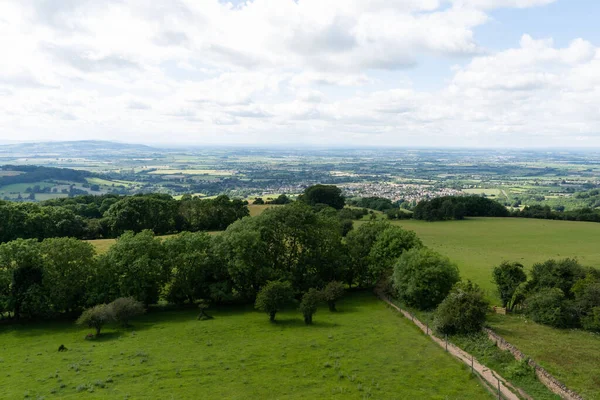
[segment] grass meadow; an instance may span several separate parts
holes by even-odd
[[[504,260],[522,262],[528,270],[533,263],[555,258],[575,257],[584,265],[600,268],[600,223],[504,218],[474,218],[463,221],[429,222],[412,220],[393,222],[405,228],[414,230],[426,245],[445,255],[458,264],[462,278],[470,279],[483,287],[492,303],[500,305],[491,276],[492,268]],[[493,329],[543,366],[568,386],[590,399],[600,399],[600,335],[579,330],[560,330],[534,323],[521,316],[497,316],[492,317],[489,323]]]
[[[152,312],[133,322],[133,327],[125,330],[109,326],[98,340],[84,341],[85,334],[92,331],[67,321],[37,324],[4,326],[0,330],[0,399],[43,398],[95,398],[226,399],[268,398],[345,399],[475,399],[492,398],[466,368],[426,337],[414,326],[367,291],[350,294],[338,304],[339,312],[331,313],[323,307],[316,313],[314,326],[305,326],[298,311],[292,309],[277,314],[278,323],[269,323],[267,315],[246,307],[221,308],[210,311],[214,320],[196,321],[197,310]],[[56,351],[62,343],[70,350],[62,353]]]

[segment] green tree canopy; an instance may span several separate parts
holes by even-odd
[[[393,283],[400,299],[409,305],[424,310],[434,309],[448,295],[454,284],[460,280],[458,267],[447,258],[427,248],[413,248],[403,253],[399,260],[394,267]]]

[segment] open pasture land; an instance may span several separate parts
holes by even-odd
[[[305,326],[298,311],[292,309],[277,314],[278,323],[269,323],[267,315],[249,308],[223,308],[209,311],[216,318],[206,321],[196,321],[197,310],[150,313],[133,322],[134,327],[126,330],[107,327],[102,338],[90,342],[83,339],[90,330],[66,322],[4,327],[0,333],[2,373],[0,377],[0,399],[40,398],[132,398],[221,399],[275,398],[340,399],[479,399],[492,398],[467,369],[422,334],[417,328],[369,292],[350,294],[338,304],[339,313],[331,313],[322,306],[316,315],[314,326]],[[60,353],[56,351],[62,343],[70,350]]]
[[[553,258],[557,259],[569,257],[576,258],[585,266],[600,267],[600,223],[594,223],[514,218],[470,218],[462,221],[429,222],[413,220],[394,221],[393,224],[415,231],[427,246],[445,255],[458,264],[462,277],[472,280],[482,287],[493,302],[498,303],[499,299],[492,278],[492,269],[504,260],[521,262],[528,269],[535,263]]]
[[[410,220],[393,222],[405,228],[414,230],[426,245],[445,255],[458,264],[463,279],[470,279],[483,287],[493,304],[500,304],[491,276],[493,267],[505,260],[522,262],[529,271],[533,263],[555,258],[575,257],[584,265],[600,268],[600,223],[506,218],[473,218],[463,221],[429,222]],[[566,385],[590,399],[600,399],[600,335],[578,330],[560,330],[534,323],[521,316],[495,316],[488,322],[499,334],[542,365]]]

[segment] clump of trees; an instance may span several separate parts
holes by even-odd
[[[308,187],[303,194],[299,196],[298,200],[312,206],[323,204],[338,210],[342,209],[345,204],[345,198],[343,197],[341,189],[333,185],[319,185],[321,184]]]
[[[518,309],[536,322],[558,328],[581,328],[592,331],[600,331],[599,317],[600,313],[600,271],[580,265],[576,259],[550,260],[534,264],[528,281],[520,265],[516,263],[504,263],[494,270],[494,278],[504,303],[512,292],[510,300],[506,303],[510,309]]]
[[[0,219],[4,223],[0,233],[0,243],[14,240],[18,238],[33,238],[39,240],[56,237],[72,237],[82,239],[114,238],[127,231],[140,232],[144,230],[150,230],[159,235],[184,231],[197,231],[222,230],[235,221],[249,215],[247,203],[240,200],[232,200],[225,196],[204,200],[189,196],[176,200],[167,194],[145,194],[123,197],[112,195],[92,196],[88,195],[65,199],[55,199],[41,204],[0,201]]]
[[[422,201],[417,204],[413,211],[413,219],[432,221],[451,220],[460,220],[466,217],[508,217],[509,213],[505,206],[493,200],[479,196],[446,196]]]
[[[321,293],[322,298],[328,305],[330,311],[333,312],[337,311],[336,307],[336,303],[339,299],[343,297],[345,289],[342,283],[336,281],[332,281],[327,284]]]

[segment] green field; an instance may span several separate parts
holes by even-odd
[[[491,277],[492,268],[503,260],[519,261],[529,269],[533,263],[551,258],[575,257],[584,265],[600,267],[600,224],[596,223],[506,218],[474,218],[465,221],[429,222],[411,220],[393,222],[407,229],[414,230],[426,245],[447,256],[458,264],[463,278],[470,279],[484,288],[493,303],[500,304]],[[542,365],[569,387],[591,399],[600,398],[600,335],[578,330],[561,330],[539,325],[518,316],[494,316],[490,322],[492,328]]]
[[[491,397],[467,369],[418,331],[416,327],[367,292],[353,294],[339,303],[339,313],[330,313],[322,307],[315,316],[315,326],[304,326],[299,311],[291,310],[277,314],[278,323],[270,324],[266,315],[247,308],[222,308],[210,312],[216,319],[197,322],[195,310],[152,313],[135,322],[132,329],[124,330],[108,328],[100,339],[86,342],[84,335],[91,331],[66,322],[4,327],[0,333],[2,373],[0,377],[0,399],[42,398],[127,398],[194,399],[302,398],[311,399],[337,398],[342,399],[479,399]],[[61,354],[56,350],[63,343],[69,350]]]
[[[555,258],[575,257],[584,265],[600,267],[600,224],[596,223],[508,218],[473,218],[463,221],[429,222],[413,220],[397,221],[393,223],[416,232],[426,245],[447,256],[458,264],[463,278],[471,279],[482,287],[495,303],[499,302],[491,276],[492,268],[504,260],[522,262],[528,270],[533,263]]]

